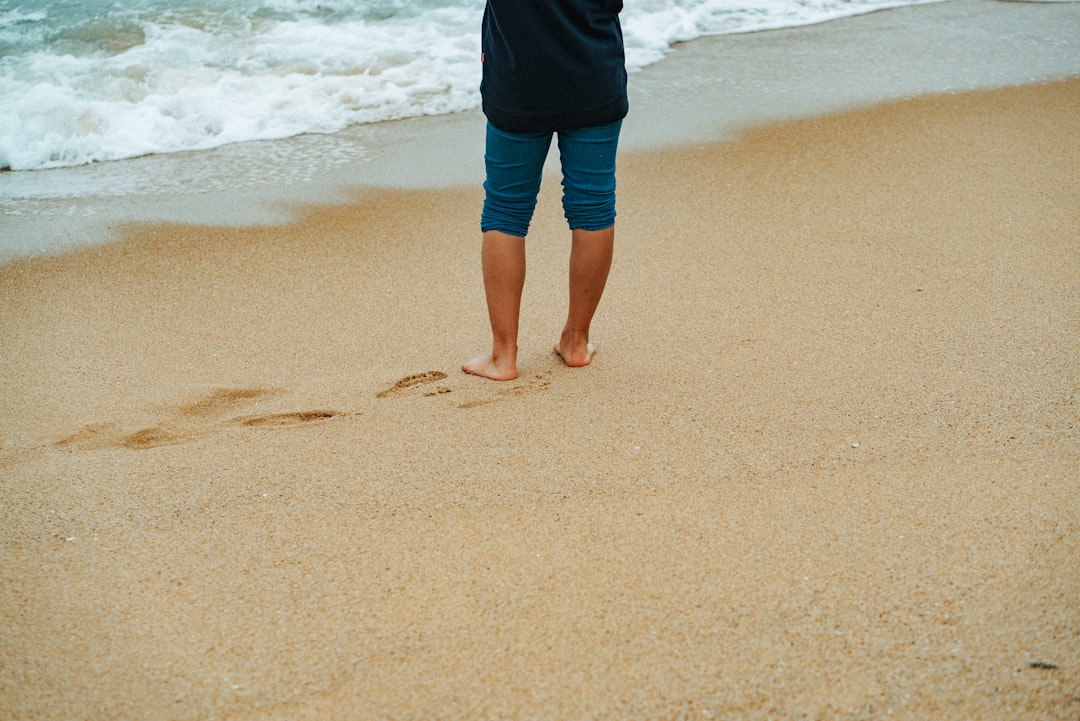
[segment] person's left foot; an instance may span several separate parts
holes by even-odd
[[[497,362],[490,353],[476,357],[462,364],[461,369],[467,373],[499,381],[514,380],[518,375],[515,362]]]

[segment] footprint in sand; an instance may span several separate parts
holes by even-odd
[[[195,429],[179,427],[173,424],[165,423],[132,431],[128,430],[117,424],[90,424],[74,434],[55,443],[56,446],[64,448],[76,448],[80,450],[102,450],[119,447],[140,450],[189,442],[205,435]]]
[[[124,447],[139,450],[192,442],[217,430],[214,420],[248,405],[257,400],[267,398],[282,393],[280,389],[244,388],[223,388],[214,390],[195,401],[183,404],[177,407],[173,418],[159,425],[137,431],[124,437],[120,442]]]
[[[546,390],[551,384],[549,373],[537,374],[532,378],[509,387],[498,390],[494,395],[458,404],[457,408],[468,409],[516,397],[534,394]]]
[[[293,412],[248,417],[235,419],[239,424],[250,427],[279,428],[304,424],[325,420],[340,415],[338,412],[325,410]]]
[[[55,443],[56,446],[63,448],[73,447],[82,450],[98,450],[123,445],[122,440],[126,434],[121,430],[117,424],[106,423],[88,424],[75,433]]]
[[[236,417],[226,420],[227,416],[260,399],[283,393],[280,389],[217,389],[194,401],[176,406],[158,424],[134,430],[119,423],[91,424],[54,444],[59,447],[86,450],[103,450],[113,448],[124,448],[142,450],[191,442],[223,430],[229,425],[281,428],[321,421],[341,415],[338,411],[318,410]]]
[[[193,418],[209,418],[225,415],[249,404],[253,401],[282,393],[281,389],[217,389],[196,401],[179,406],[177,410],[181,416]]]
[[[175,429],[160,425],[143,429],[127,435],[120,439],[120,445],[131,449],[138,450],[153,448],[169,445],[175,445],[192,441],[203,434],[192,431],[185,432],[180,429]]]
[[[406,393],[415,387],[436,382],[446,378],[447,374],[440,371],[429,371],[421,373],[405,376],[376,395],[377,398],[384,398],[398,396]],[[427,396],[450,392],[449,388],[440,387],[433,392],[423,393]]]

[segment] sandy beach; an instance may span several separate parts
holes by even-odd
[[[518,381],[500,384],[461,374],[459,364],[489,343],[479,266],[478,189],[358,191],[349,204],[304,209],[291,225],[245,228],[130,225],[116,244],[0,266],[0,484],[0,717],[7,719],[1077,719],[1080,714],[1080,445],[1076,430],[1080,382],[1080,79],[988,91],[922,97],[842,114],[757,127],[730,141],[622,155],[616,263],[593,330],[598,353],[588,369],[566,369],[550,351],[563,320],[568,241],[553,177],[545,185],[529,246]]]

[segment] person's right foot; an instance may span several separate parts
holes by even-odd
[[[564,353],[562,349],[562,342],[554,346],[554,351],[569,367],[582,367],[589,364],[595,352],[595,346],[591,343],[587,343],[583,349],[579,348]]]

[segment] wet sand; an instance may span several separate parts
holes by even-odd
[[[461,374],[458,364],[488,344],[478,253],[479,189],[358,192],[351,204],[309,209],[291,226],[248,228],[128,226],[123,243],[0,267],[0,475],[5,501],[0,519],[0,707],[9,719],[278,719],[1075,718],[1080,711],[1080,445],[1076,436],[1080,301],[1080,79],[986,92],[924,97],[845,114],[760,127],[730,142],[622,155],[616,262],[593,331],[598,353],[588,369],[566,369],[550,351],[563,320],[568,241],[553,179],[547,181],[530,241],[518,381],[500,384]]]

